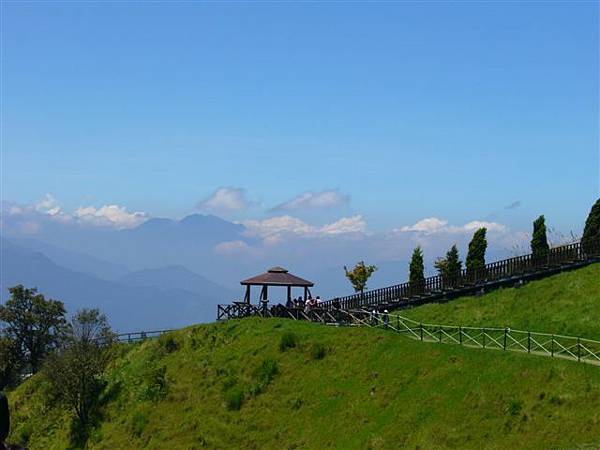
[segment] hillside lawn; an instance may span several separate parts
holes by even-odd
[[[433,343],[421,343],[386,330],[344,327],[338,328],[282,319],[247,319],[184,329],[145,343],[118,346],[106,377],[108,381],[95,426],[87,443],[89,449],[342,449],[576,449],[585,445],[600,446],[600,367],[518,353],[472,349]],[[10,394],[14,425],[11,440],[39,449],[77,448],[69,434],[71,416],[61,407],[48,401],[47,385],[38,374]],[[297,344],[282,351],[280,343]]]
[[[583,337],[600,340],[600,262],[577,270],[566,272],[547,278],[531,282],[519,288],[505,288],[496,290],[479,297],[465,297],[444,303],[426,305],[397,312],[402,316],[428,323],[449,325],[503,327],[508,326],[515,329],[544,332]]]

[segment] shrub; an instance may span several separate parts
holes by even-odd
[[[167,387],[166,372],[166,366],[160,366],[149,369],[143,378],[143,383],[142,398],[148,400],[156,400],[162,398],[166,395],[168,386]]]
[[[321,343],[317,343],[312,345],[310,351],[310,355],[313,360],[319,360],[323,359],[326,355],[327,351],[326,347]]]
[[[179,350],[180,346],[177,340],[171,335],[164,335],[166,336],[161,336],[160,341],[160,343],[167,353],[172,353],[178,350]]]
[[[250,392],[251,395],[256,396],[262,393],[271,382],[274,378],[279,372],[278,365],[276,361],[270,358],[266,358],[263,362],[255,371],[254,374],[256,381],[255,385],[251,387]]]
[[[225,394],[225,400],[228,410],[234,411],[240,410],[243,404],[244,400],[244,393],[241,388],[235,387],[228,390]]]
[[[507,408],[510,415],[515,416],[519,415],[523,408],[523,404],[522,401],[518,400],[511,400]]]
[[[147,412],[143,412],[137,411],[133,416],[131,420],[131,431],[134,436],[139,438],[143,433],[148,424],[149,420]]]
[[[291,348],[292,348],[296,347],[297,343],[297,338],[295,334],[291,332],[285,332],[281,337],[280,343],[279,346],[280,351],[284,352]]]

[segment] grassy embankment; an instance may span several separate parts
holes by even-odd
[[[106,376],[107,382],[95,427],[87,444],[92,449],[198,449],[202,448],[225,449],[384,449],[571,449],[600,445],[600,367],[518,353],[482,350],[418,342],[384,330],[326,327],[315,324],[288,321],[255,319],[191,327],[143,344],[119,346]],[[446,323],[509,324],[513,327],[600,337],[600,305],[599,300],[600,264],[530,284],[518,290],[501,290],[483,297],[463,299],[444,305],[427,306],[403,313],[424,320]],[[9,395],[15,412],[12,440],[29,445],[32,450],[69,448],[70,416],[62,407],[48,407],[46,388],[41,376],[34,377]],[[282,340],[291,346],[281,351]]]

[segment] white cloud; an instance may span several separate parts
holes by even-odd
[[[139,225],[148,219],[148,214],[141,212],[128,212],[125,207],[115,205],[105,205],[99,208],[91,206],[78,208],[73,214],[75,218],[84,223],[97,226],[111,226],[118,229],[132,228]]]
[[[342,218],[335,222],[324,226],[320,229],[321,233],[334,235],[338,234],[357,233],[366,233],[367,229],[367,223],[362,215],[357,215],[352,217]]]
[[[405,226],[396,231],[406,232],[415,231],[413,232],[433,233],[445,229],[448,223],[446,220],[444,220],[434,217],[423,219],[410,226]]]
[[[258,237],[262,238],[265,244],[274,244],[282,242],[285,237],[315,238],[335,235],[354,234],[359,234],[366,233],[367,225],[362,215],[342,218],[335,222],[321,226],[317,226],[309,224],[300,219],[287,215],[269,218],[264,220],[249,220],[242,222],[246,229],[246,235],[252,237]]]
[[[247,252],[251,250],[250,246],[246,242],[239,240],[234,241],[228,241],[217,244],[214,248],[215,253],[222,255],[228,255]]]
[[[51,216],[58,216],[64,214],[56,199],[50,194],[46,194],[44,198],[34,205],[35,210],[42,213],[47,214]]]
[[[434,217],[430,217],[421,220],[410,226],[404,226],[399,229],[392,230],[395,232],[413,232],[428,235],[428,234],[443,233],[459,233],[473,232],[480,228],[485,227],[490,232],[505,232],[509,229],[504,225],[496,222],[480,221],[475,220],[467,223],[461,226],[456,226],[448,225],[448,221],[446,220]]]
[[[119,229],[132,228],[146,221],[149,217],[145,212],[129,212],[125,207],[116,205],[105,205],[98,208],[92,206],[80,207],[71,213],[65,211],[51,194],[46,194],[43,199],[32,205],[19,205],[5,202],[2,209],[3,213],[7,214],[17,221],[19,229],[24,232],[31,233],[38,231],[45,221],[59,222],[95,226],[103,226]]]
[[[242,188],[228,187],[220,187],[213,192],[209,197],[201,201],[197,204],[197,208],[201,210],[215,212],[236,212],[248,209],[254,203],[247,199],[246,191]]]
[[[271,211],[288,211],[312,209],[331,208],[343,205],[348,203],[350,199],[349,195],[342,194],[338,189],[332,189],[319,192],[313,192],[311,191],[303,193],[288,201],[278,205],[271,209]]]

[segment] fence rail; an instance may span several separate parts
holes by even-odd
[[[328,309],[352,309],[384,305],[392,307],[399,307],[403,304],[418,302],[426,298],[441,297],[450,293],[476,289],[488,285],[496,285],[503,282],[515,281],[529,276],[533,277],[553,272],[563,267],[574,266],[600,260],[600,240],[583,243],[579,242],[552,248],[544,255],[538,255],[530,254],[493,262],[478,270],[471,270],[463,269],[458,277],[448,279],[440,275],[425,278],[422,283],[404,283],[328,300],[322,303],[321,307]]]
[[[509,328],[464,326],[431,324],[419,322],[399,315],[385,314],[376,314],[363,310],[343,311],[347,316],[349,322],[357,325],[388,329],[405,334],[409,337],[419,341],[451,344],[484,349],[496,349],[506,351],[516,351],[543,356],[568,359],[588,363],[600,365],[600,341],[584,338],[539,332],[518,330]]]
[[[174,329],[166,329],[168,330],[145,331],[126,333],[118,333],[115,337],[118,342],[129,342],[142,341],[147,339],[159,337],[163,334],[175,331]]]

